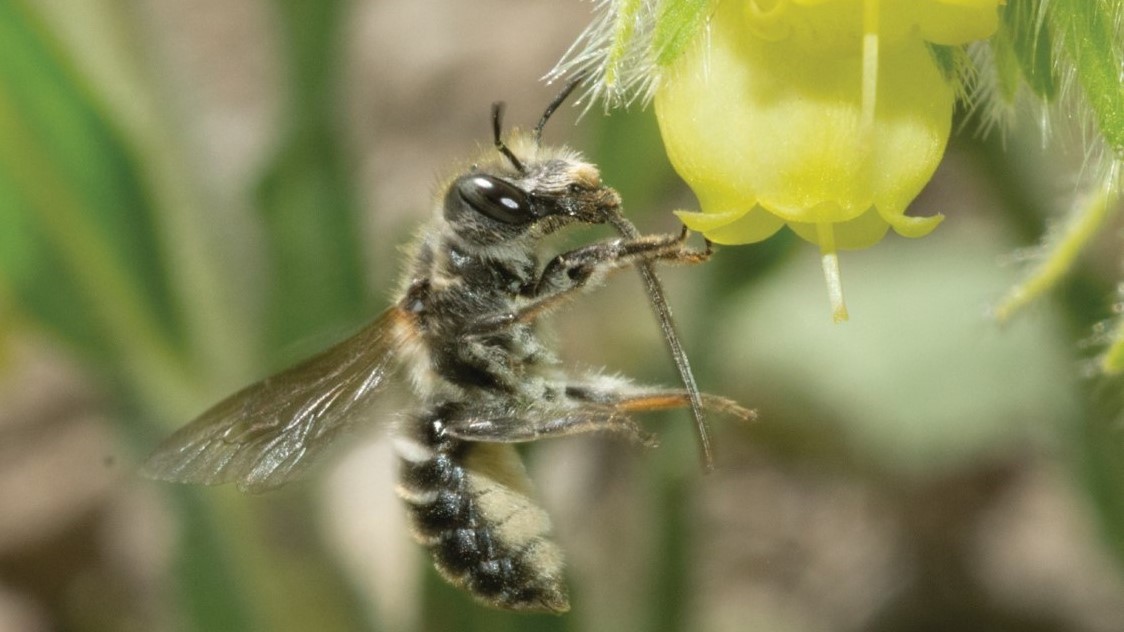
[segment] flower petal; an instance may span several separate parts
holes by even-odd
[[[959,45],[989,37],[996,32],[998,25],[998,0],[932,0],[927,2],[918,2],[890,3],[898,9],[897,15],[903,14],[918,27],[921,38],[929,42],[944,45]]]
[[[873,245],[882,239],[890,226],[873,208],[849,221],[834,224],[835,236],[835,245],[838,249],[847,250],[863,249]],[[820,244],[819,232],[816,223],[791,222],[787,225],[800,237],[812,243]]]
[[[902,215],[889,214],[881,217],[888,222],[893,228],[897,234],[910,238],[917,238],[925,236],[932,232],[944,219],[944,214],[938,214],[927,217],[914,217]]]
[[[920,39],[912,37],[892,49],[883,48],[878,70],[878,91],[872,126],[864,129],[862,119],[862,53],[824,55],[798,46],[790,39],[770,43],[747,34],[743,3],[726,0],[712,18],[710,36],[704,37],[668,71],[656,96],[656,110],[669,158],[698,196],[703,213],[723,213],[757,204],[789,223],[850,222],[876,206],[883,217],[901,214],[935,171],[950,132],[954,93]],[[729,240],[740,234],[751,240],[766,232],[762,225],[751,220],[747,227],[725,231]],[[846,244],[868,243],[874,231],[862,230],[862,237],[841,239]],[[907,233],[912,222],[902,221]]]
[[[755,243],[766,239],[776,233],[785,223],[781,218],[755,206],[749,212],[737,211],[722,213],[705,213],[682,211],[674,212],[688,228],[701,233],[712,242],[725,245]]]

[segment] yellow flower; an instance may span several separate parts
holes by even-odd
[[[747,244],[768,238],[784,225],[820,247],[836,320],[847,318],[838,275],[837,248],[865,248],[879,241],[890,227],[907,238],[925,236],[943,217],[908,217],[904,211],[936,170],[949,137],[956,87],[935,60],[927,43],[954,45],[989,36],[997,28],[997,0],[720,0],[711,21],[664,74],[655,96],[656,112],[669,158],[698,196],[702,212],[679,212],[684,224],[720,244]]]

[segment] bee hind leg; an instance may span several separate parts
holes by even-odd
[[[688,408],[691,402],[691,393],[685,389],[664,389],[636,386],[626,383],[613,387],[606,387],[595,383],[570,384],[566,388],[566,395],[573,399],[606,406],[623,413],[658,411]],[[704,409],[714,412],[734,416],[743,421],[750,421],[756,419],[756,411],[745,408],[732,399],[705,393],[699,393],[700,399]],[[600,378],[607,381],[612,378]]]
[[[667,390],[643,391],[626,395],[618,399],[612,404],[615,409],[625,412],[643,412],[669,410],[690,407],[690,393],[683,389],[669,389]],[[743,407],[735,401],[728,398],[701,392],[700,397],[704,409],[736,417],[743,421],[750,421],[756,419],[756,411]]]

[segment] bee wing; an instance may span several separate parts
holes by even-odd
[[[341,432],[352,425],[357,414],[385,384],[395,356],[395,326],[409,316],[399,308],[391,308],[356,334],[320,354],[278,374],[249,386],[220,402],[168,438],[143,464],[141,473],[152,478],[174,482],[208,484],[235,482],[241,491],[259,492],[274,488],[298,477]]]

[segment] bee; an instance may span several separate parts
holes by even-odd
[[[620,433],[646,446],[656,442],[632,420],[632,413],[680,408],[693,410],[708,464],[711,455],[701,412],[704,407],[748,420],[753,413],[728,399],[699,393],[674,329],[653,262],[692,264],[708,260],[713,250],[687,247],[687,232],[641,236],[621,214],[621,196],[602,182],[597,167],[569,148],[542,146],[541,135],[546,122],[578,82],[574,81],[550,104],[533,131],[502,135],[503,103],[492,105],[493,148],[439,190],[434,217],[419,233],[396,302],[360,332],[296,366],[236,392],[169,437],[143,464],[141,473],[158,480],[202,484],[234,483],[242,491],[263,492],[296,479],[335,439],[362,422],[371,402],[397,374],[404,374],[418,407],[396,423],[389,433],[401,465],[397,493],[404,501],[415,538],[429,550],[439,573],[484,604],[503,609],[560,613],[569,610],[561,550],[551,537],[551,518],[533,499],[532,486],[513,444],[600,431]],[[617,270],[631,267],[640,269],[686,387],[681,389],[651,388],[602,374],[569,375],[535,332],[536,321]],[[543,261],[538,251],[544,237],[572,224],[607,224],[615,226],[622,235],[564,252]]]

